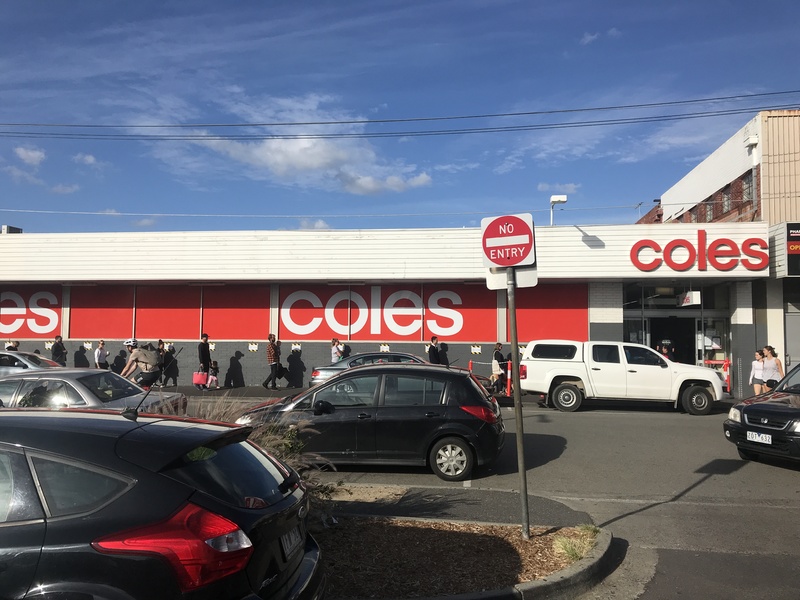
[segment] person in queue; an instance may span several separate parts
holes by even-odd
[[[763,386],[762,391],[771,391],[776,387],[778,382],[784,377],[784,373],[781,361],[776,354],[775,348],[767,344],[762,350],[764,355],[763,364]]]
[[[754,394],[757,395],[761,394],[764,382],[763,375],[763,365],[764,355],[763,350],[755,350],[754,359],[751,364],[751,371],[749,379],[749,384],[753,386]]]

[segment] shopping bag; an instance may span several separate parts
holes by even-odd
[[[192,383],[195,385],[207,385],[208,379],[208,373],[200,371],[198,372],[194,372],[192,378]]]

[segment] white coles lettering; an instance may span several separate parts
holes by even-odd
[[[37,292],[31,295],[27,306],[22,296],[14,292],[1,292],[0,297],[0,305],[11,302],[14,306],[1,306],[0,311],[0,316],[21,316],[8,323],[0,320],[0,334],[11,334],[17,332],[25,323],[32,333],[43,334],[55,331],[58,325],[58,313],[54,310],[41,305],[46,303],[52,306],[57,306],[57,298],[52,292]],[[24,318],[28,311],[35,316]],[[40,318],[45,320],[40,323]]]

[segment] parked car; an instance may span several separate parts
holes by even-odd
[[[308,495],[296,472],[246,439],[251,429],[184,418],[149,415],[130,420],[113,411],[70,409],[58,412],[17,409],[0,413],[0,582],[0,597],[40,600],[47,598],[116,598],[129,600],[194,599],[320,599],[324,594],[325,578],[316,541],[307,533]]]
[[[723,426],[725,437],[736,446],[740,457],[745,460],[754,460],[765,455],[800,461],[800,364],[789,372],[779,383],[774,390],[745,400],[736,404],[729,410],[728,419],[724,421]]]
[[[323,367],[313,367],[310,382],[311,386],[318,384],[343,371],[350,368],[370,364],[399,363],[426,363],[424,359],[412,354],[397,352],[371,352],[355,354]]]
[[[237,423],[275,422],[281,426],[297,426],[305,451],[337,464],[427,465],[442,479],[452,481],[468,479],[475,465],[489,464],[497,457],[504,443],[505,429],[498,404],[469,371],[428,364],[400,363],[383,363],[352,368],[332,377],[327,381],[300,394],[270,401],[245,412]]]
[[[132,382],[111,371],[85,368],[60,368],[58,369],[36,370],[27,370],[17,374],[0,378],[0,400],[5,407],[34,407],[53,408],[76,407],[116,409],[135,408],[144,400],[141,410],[153,410],[161,404],[169,404],[176,412],[181,412],[186,408],[187,400],[183,393],[165,393],[153,389],[145,399],[145,390]]]
[[[39,354],[19,351],[0,351],[0,377],[18,373],[28,369],[39,369],[62,368],[61,364],[44,357]]]

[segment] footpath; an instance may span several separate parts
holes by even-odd
[[[377,486],[349,483],[346,487],[355,489],[380,487],[391,492],[377,498],[369,493],[337,498],[336,514],[356,516],[397,517],[401,518],[508,525],[520,524],[521,501],[517,492],[461,487],[425,487]],[[601,581],[616,565],[618,558],[612,546],[613,537],[609,531],[601,530],[594,549],[584,558],[567,568],[541,580],[519,584],[510,588],[449,596],[438,600],[515,600],[521,599],[573,600]],[[166,392],[180,392],[187,396],[190,406],[197,402],[224,398],[256,403],[272,398],[299,393],[306,388],[281,388],[274,390],[253,386],[229,389],[197,390],[195,386],[161,387]],[[592,523],[591,517],[586,513],[573,510],[559,502],[529,494],[528,499],[530,527],[571,527]],[[514,405],[510,398],[497,398],[502,406]]]

